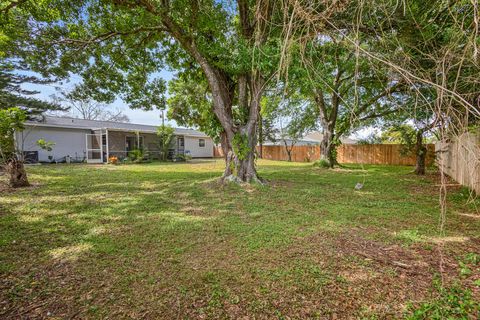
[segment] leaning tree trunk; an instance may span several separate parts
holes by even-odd
[[[30,185],[28,181],[27,174],[23,162],[15,158],[6,163],[5,168],[6,172],[9,177],[9,181],[8,182],[9,186],[13,188],[26,187]]]
[[[425,145],[423,143],[423,132],[422,130],[418,130],[416,134],[416,149],[415,147],[416,155],[416,160],[415,173],[418,175],[425,175],[426,169],[426,159],[427,149]]]

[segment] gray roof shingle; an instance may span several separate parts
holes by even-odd
[[[73,128],[98,129],[113,129],[156,133],[158,126],[128,123],[109,121],[88,120],[66,117],[45,116],[43,121],[39,122],[31,121],[27,121],[26,125],[37,125],[58,127]],[[207,135],[197,130],[181,128],[175,128],[175,135],[182,135],[204,137],[208,137]]]

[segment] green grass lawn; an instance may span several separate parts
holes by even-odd
[[[160,163],[133,165],[49,165],[28,167],[28,171],[33,187],[16,191],[3,191],[0,197],[0,318],[143,318],[147,319],[274,318],[396,318],[414,314],[413,309],[441,312],[437,308],[449,308],[475,316],[475,300],[480,298],[480,218],[476,209],[480,202],[470,200],[466,188],[449,188],[445,230],[439,232],[440,212],[437,174],[433,172],[425,177],[416,177],[408,167],[356,166],[332,170],[314,168],[309,164],[266,161],[259,161],[259,174],[268,180],[267,186],[224,186],[216,182],[223,169],[223,161],[200,161],[186,164]],[[458,288],[456,294],[445,293],[434,284],[442,277],[445,288]],[[443,304],[438,303],[448,294],[456,296]],[[354,191],[356,182],[365,182],[362,190]]]

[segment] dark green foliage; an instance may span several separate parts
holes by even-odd
[[[133,162],[137,163],[141,163],[148,159],[148,155],[146,151],[143,149],[132,149],[128,154],[128,159]]]
[[[184,73],[180,74],[168,83],[169,97],[167,101],[169,118],[175,120],[178,125],[188,127],[197,128],[201,131],[209,135],[215,142],[219,142],[223,129],[213,111],[213,106],[211,100],[211,94],[206,81],[200,72],[193,73]]]
[[[32,75],[23,75],[15,72],[20,66],[4,62],[0,62],[0,109],[5,109],[13,107],[18,107],[25,111],[29,118],[33,118],[49,110],[66,110],[57,104],[46,102],[30,96],[32,96],[39,93],[39,91],[26,89],[23,87],[27,84],[44,84],[49,83],[52,81],[42,79]]]
[[[249,150],[248,142],[248,138],[247,136],[243,134],[238,133],[234,136],[232,148],[237,155],[239,160],[245,160],[247,156],[250,149]]]
[[[42,3],[32,0],[25,0],[21,1],[3,1],[0,7],[0,109],[5,109],[13,107],[18,107],[25,111],[29,118],[33,118],[48,110],[65,110],[56,104],[45,102],[33,97],[40,92],[36,90],[26,88],[27,85],[48,84],[55,82],[55,78],[45,77],[44,70],[51,65],[47,62],[40,66],[43,66],[35,69],[38,73],[32,72],[31,57],[40,53],[32,49],[27,43],[35,39],[38,41],[45,40],[40,37],[34,35],[32,17],[39,18],[41,17],[47,19],[55,14],[52,4]]]

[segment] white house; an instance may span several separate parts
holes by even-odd
[[[105,163],[110,156],[116,156],[121,159],[127,157],[129,152],[138,148],[146,150],[152,157],[159,156],[158,138],[156,134],[158,126],[136,124],[105,121],[87,120],[71,118],[46,116],[43,121],[29,121],[25,123],[25,129],[16,133],[15,138],[18,149],[23,151],[29,161],[51,162],[51,158],[57,161],[63,161],[68,157],[74,161],[86,161],[92,163]],[[181,154],[188,154],[194,158],[208,158],[213,157],[213,140],[204,133],[191,129],[175,128],[175,138],[169,151],[169,156]],[[49,152],[39,147],[37,142],[40,138],[54,143],[53,150]]]

